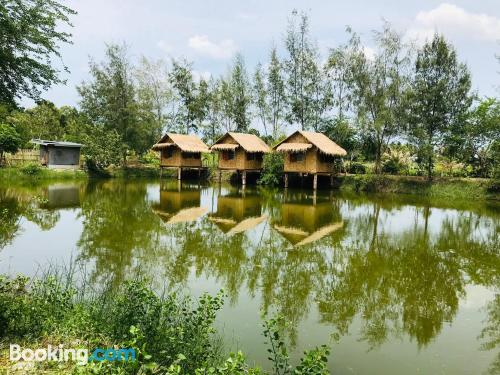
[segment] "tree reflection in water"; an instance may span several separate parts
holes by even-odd
[[[330,325],[335,337],[346,336],[356,320],[361,321],[360,338],[374,349],[391,338],[407,336],[421,348],[432,342],[442,331],[443,325],[454,320],[467,285],[474,284],[496,290],[500,287],[499,222],[498,210],[483,206],[459,207],[455,203],[439,202],[432,203],[409,197],[390,197],[382,198],[299,191],[224,188],[183,184],[179,186],[177,181],[157,183],[111,180],[90,183],[78,187],[79,214],[84,226],[78,241],[79,263],[92,267],[91,282],[112,287],[137,274],[147,276],[159,286],[166,282],[171,289],[187,287],[192,279],[213,279],[226,290],[231,304],[237,304],[242,292],[258,299],[262,310],[280,312],[290,322],[289,337],[295,341],[299,324],[308,317],[312,309],[318,310],[322,324]],[[46,194],[46,187],[21,193],[17,190],[0,189],[0,248],[7,245],[20,229],[19,221],[22,216],[46,229],[53,227],[58,220],[57,209],[46,203],[33,203],[33,196]],[[499,341],[499,296],[488,307],[489,318],[482,335],[487,349],[495,349]],[[65,205],[76,196],[65,190]],[[491,368],[499,369],[498,359]]]

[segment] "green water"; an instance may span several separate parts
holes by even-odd
[[[140,274],[149,276],[155,285],[198,295],[206,291],[213,293],[223,288],[227,294],[226,305],[219,315],[218,326],[229,348],[244,350],[251,362],[266,363],[260,319],[261,311],[282,313],[290,323],[287,333],[296,359],[306,348],[325,343],[331,344],[330,370],[335,374],[473,374],[500,373],[500,209],[497,205],[477,202],[428,201],[409,196],[368,197],[327,191],[247,189],[243,191],[229,185],[199,185],[172,181],[110,181],[14,185],[0,182],[0,273],[35,275],[40,268],[55,264],[70,265],[84,273],[96,287],[118,285],[125,279]]]

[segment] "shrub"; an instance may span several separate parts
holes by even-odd
[[[413,163],[413,159],[409,151],[405,149],[401,148],[394,148],[387,151],[382,157],[382,170],[384,173],[395,174],[409,174],[410,167]]]
[[[190,297],[180,297],[175,294],[159,295],[152,290],[144,280],[133,280],[125,282],[119,289],[112,292],[97,292],[75,287],[70,276],[63,280],[62,275],[46,274],[43,278],[31,280],[21,275],[13,279],[0,275],[0,340],[13,339],[50,342],[54,339],[82,347],[116,347],[135,348],[137,361],[120,362],[91,362],[85,366],[64,369],[61,373],[95,374],[103,373],[116,374],[157,373],[176,374],[214,374],[225,375],[262,374],[261,369],[248,366],[242,353],[230,354],[227,360],[221,362],[220,347],[215,340],[215,330],[213,326],[216,314],[223,304],[223,292],[215,296],[203,295],[196,304]],[[289,363],[288,351],[283,338],[286,323],[283,317],[279,316],[264,321],[264,334],[268,341],[270,358],[273,364],[274,374],[282,375],[301,374],[328,374],[326,367],[328,348],[323,346],[305,353],[298,366],[294,369]],[[84,286],[90,285],[83,281]]]
[[[264,155],[263,166],[260,178],[258,182],[263,185],[275,186],[281,184],[281,177],[283,173],[284,169],[284,159],[282,155],[278,153],[270,153]]]
[[[140,159],[140,161],[144,164],[155,166],[159,166],[160,162],[160,159],[157,151],[150,150],[144,154]]]
[[[352,162],[349,166],[348,172],[352,174],[365,174],[366,172],[366,168],[362,163]]]
[[[42,170],[42,167],[37,163],[32,162],[24,165],[21,169],[22,173],[29,176],[35,176],[40,174]]]
[[[0,164],[2,161],[4,153],[16,153],[18,150],[22,142],[21,138],[15,128],[7,124],[0,123]]]

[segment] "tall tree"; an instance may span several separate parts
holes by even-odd
[[[233,122],[235,126],[235,130],[239,132],[247,132],[250,122],[251,90],[243,56],[241,54],[237,54],[234,61],[230,74],[230,91],[233,98],[232,101],[231,111]]]
[[[142,57],[137,68],[134,75],[137,86],[137,99],[140,111],[145,121],[152,121],[151,131],[153,137],[158,137],[164,128],[168,127],[169,123],[169,106],[173,99],[173,92],[169,80],[167,67],[164,60],[159,60],[155,61]]]
[[[296,123],[304,130],[312,127],[318,129],[322,113],[326,110],[324,99],[322,95],[324,91],[321,85],[324,81],[322,78],[322,70],[317,61],[318,57],[317,49],[310,37],[309,22],[307,14],[293,11],[289,23],[285,39],[285,46],[288,53],[288,57],[285,61],[285,68],[287,76],[287,98],[288,106],[287,119],[290,124]]]
[[[257,114],[263,126],[265,135],[268,136],[269,134],[267,126],[267,122],[269,117],[269,109],[267,101],[267,94],[265,78],[265,74],[263,71],[262,66],[259,62],[256,67],[254,75],[253,84],[253,89],[254,103],[257,110]]]
[[[0,1],[0,102],[14,104],[16,100],[24,96],[38,100],[42,91],[53,85],[62,82],[59,76],[60,70],[53,65],[54,58],[60,59],[60,44],[71,43],[71,34],[59,29],[60,24],[72,26],[68,17],[76,13],[69,8],[53,0],[17,0],[13,1]],[[68,71],[63,64],[62,69]]]
[[[194,109],[196,98],[196,86],[192,72],[192,64],[186,60],[179,60],[181,61],[172,60],[172,69],[169,75],[170,82],[174,90],[175,100],[179,102],[178,109],[175,121],[178,123],[178,131],[187,134],[196,127]]]
[[[132,79],[132,67],[128,58],[126,45],[111,44],[107,46],[106,55],[106,60],[100,64],[90,61],[90,74],[92,78],[89,82],[83,82],[77,89],[81,97],[80,104],[82,110],[86,115],[91,123],[97,126],[102,126],[107,130],[115,130],[121,137],[124,146],[122,156],[125,162],[128,149],[141,153],[148,149],[153,141],[144,139],[144,132],[138,121],[134,83]]]
[[[435,34],[433,40],[425,44],[418,52],[415,67],[415,75],[409,97],[409,130],[410,140],[418,147],[420,159],[426,170],[428,178],[432,179],[432,174],[436,149],[443,145],[443,140],[455,127],[459,127],[466,120],[466,116],[472,102],[472,98],[470,94],[471,82],[470,74],[466,65],[458,62],[455,49],[441,35]]]
[[[373,58],[367,57],[362,48],[358,37],[353,33],[350,43],[353,52],[351,64],[353,83],[353,89],[352,96],[357,119],[362,135],[366,141],[374,145],[375,169],[378,174],[381,170],[381,157],[390,141],[402,128],[403,118],[402,113],[404,106],[405,92],[409,82],[409,52],[402,40],[401,35],[392,29],[390,24],[385,22],[381,31],[374,31],[374,41],[377,47],[377,52]]]
[[[269,110],[269,121],[272,131],[272,137],[276,140],[280,135],[282,123],[285,111],[286,102],[285,89],[285,83],[283,75],[283,67],[278,57],[276,47],[272,47],[271,51],[267,77],[267,86],[266,84]]]

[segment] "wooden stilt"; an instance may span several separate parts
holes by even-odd
[[[304,180],[303,175],[304,177],[303,173],[300,173],[300,175],[301,189],[303,186],[303,182]]]
[[[313,205],[316,205],[317,201],[317,192],[315,189],[313,192]]]
[[[333,174],[330,174],[330,187],[333,187],[334,181]]]
[[[222,172],[219,168],[218,173],[218,180],[219,184],[221,184],[222,178]]]
[[[177,179],[180,180],[181,180],[182,169],[180,166],[178,169],[178,174]]]
[[[163,169],[160,165],[160,180],[162,177],[162,173]]]
[[[313,177],[313,189],[316,190],[317,190],[317,179],[318,175],[315,173]]]
[[[285,188],[288,188],[288,173],[285,173],[284,176],[284,180]]]
[[[242,173],[242,185],[245,186],[246,184],[246,173],[245,169]]]

